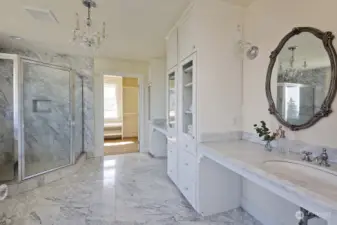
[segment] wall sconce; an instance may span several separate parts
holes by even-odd
[[[253,60],[257,57],[259,53],[259,49],[258,46],[256,46],[251,43],[246,41],[240,40],[238,43],[238,44],[241,49],[241,50],[245,52],[248,59]]]

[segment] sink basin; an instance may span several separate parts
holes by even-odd
[[[337,172],[330,170],[326,168],[304,162],[288,160],[270,160],[264,162],[264,167],[267,171],[272,173],[282,178],[290,181],[301,186],[311,189],[312,188],[316,190],[318,188],[324,189],[337,188]]]

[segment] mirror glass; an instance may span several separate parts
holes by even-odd
[[[323,45],[322,40],[318,38],[311,33],[307,32],[303,32],[290,38],[285,44],[276,58],[276,63],[274,68],[277,72],[272,74],[277,77],[276,87],[271,87],[275,91],[277,96],[274,100],[276,105],[276,109],[283,120],[292,125],[301,125],[306,123],[311,120],[315,113],[319,112],[322,105],[326,97],[330,87],[331,77],[331,65],[329,56]]]

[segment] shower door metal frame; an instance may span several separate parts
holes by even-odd
[[[74,143],[73,139],[74,135],[74,123],[75,114],[74,116],[75,102],[75,97],[74,82],[75,72],[69,67],[62,66],[43,62],[27,57],[17,56],[16,60],[18,64],[18,82],[16,90],[16,94],[18,97],[17,105],[21,105],[21,110],[18,110],[19,131],[18,140],[19,145],[18,152],[19,157],[18,162],[19,166],[18,173],[18,180],[20,181],[25,180],[50,172],[75,164],[75,158],[73,148]],[[23,78],[23,64],[24,62],[61,70],[69,72],[69,88],[70,98],[69,105],[70,113],[69,117],[70,125],[70,148],[69,155],[70,163],[66,165],[55,168],[48,170],[29,176],[25,176],[25,151],[24,128],[24,113]]]
[[[21,136],[22,132],[20,130],[20,109],[18,104],[16,103],[20,102],[19,89],[19,80],[20,68],[19,64],[20,58],[17,54],[12,54],[0,53],[0,59],[8,60],[12,60],[13,62],[13,134],[14,139],[13,142],[14,143],[13,154],[18,156],[18,180],[21,181],[22,173],[21,174],[22,169],[22,165],[20,165],[20,161],[22,156],[20,151],[21,147]]]

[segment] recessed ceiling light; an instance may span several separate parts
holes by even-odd
[[[10,36],[10,39],[15,40],[21,40],[24,39],[18,36]]]

